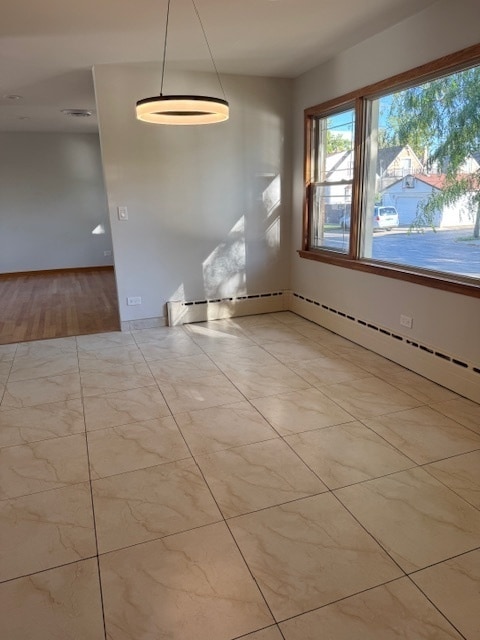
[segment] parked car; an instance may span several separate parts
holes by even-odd
[[[387,206],[379,205],[374,207],[373,218],[373,230],[378,229],[384,229],[388,231],[399,226],[399,217],[396,208],[392,206]],[[345,229],[350,229],[350,215],[348,214],[341,217],[339,221],[340,226]]]
[[[374,212],[373,229],[385,229],[388,231],[399,226],[399,218],[398,213],[395,207],[391,206],[374,206]]]

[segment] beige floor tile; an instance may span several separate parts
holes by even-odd
[[[267,628],[242,637],[242,640],[283,640],[283,637],[277,626],[273,626],[268,628]]]
[[[159,386],[172,413],[177,413],[233,403],[244,399],[241,394],[225,376],[221,375],[209,376],[199,379],[176,382],[159,382]]]
[[[84,434],[70,436],[14,446],[0,449],[0,499],[14,498],[87,481],[89,480],[86,440]]]
[[[431,464],[424,468],[440,481],[449,487],[475,507],[480,509],[480,451],[476,451]]]
[[[233,319],[225,319],[203,322],[198,322],[184,325],[184,330],[188,336],[195,340],[208,339],[212,339],[212,341],[237,337],[246,338],[245,333],[242,328],[237,324],[237,317]]]
[[[426,595],[468,640],[478,640],[480,636],[480,549],[447,561],[411,575],[413,580],[422,590]]]
[[[85,335],[77,337],[78,351],[95,351],[112,347],[121,346],[136,345],[135,341],[131,333],[118,331],[119,332],[108,332],[99,334]]]
[[[179,462],[171,463],[97,480],[92,483],[99,551],[102,553],[147,541],[221,520],[221,515],[195,463],[191,460],[184,460]]]
[[[345,342],[349,342],[325,328],[315,324],[315,323],[306,321],[302,322],[299,322],[294,322],[293,325],[297,332],[304,337],[315,342],[319,342],[337,339]]]
[[[309,359],[302,362],[296,362],[289,365],[293,371],[305,379],[312,385],[318,387],[326,386],[336,383],[345,382],[371,376],[368,372],[345,360],[336,356],[330,357],[322,357],[314,359]]]
[[[275,364],[262,365],[234,371],[231,367],[228,371],[228,377],[248,399],[253,399],[277,394],[289,391],[293,389],[306,389],[311,386],[302,378],[293,372],[291,369],[280,363]]]
[[[100,396],[119,391],[123,391],[155,385],[155,381],[147,364],[121,365],[108,364],[108,370],[106,366],[103,371],[93,371],[81,372],[81,379],[82,391],[84,396]]]
[[[4,385],[6,383],[10,373],[10,371],[12,367],[12,362],[0,360],[0,384]]]
[[[220,353],[231,353],[233,358],[238,352],[242,352],[246,349],[253,347],[256,343],[251,339],[243,335],[231,335],[227,334],[221,337],[215,336],[194,336],[193,339],[198,346],[206,353],[210,355],[214,355]]]
[[[259,346],[250,346],[234,354],[220,352],[210,355],[211,358],[223,372],[238,371],[254,368],[261,366],[278,365],[278,360]]]
[[[387,374],[398,373],[405,370],[403,367],[372,351],[350,341],[338,337],[332,341],[329,346],[336,354],[382,379]]]
[[[13,409],[6,411],[0,411],[0,447],[21,444],[81,433],[85,430],[82,400],[78,399],[65,402],[39,405],[35,407],[27,407],[19,409]]]
[[[424,406],[379,417],[365,420],[365,424],[417,463],[423,464],[480,448],[480,436],[428,407]]]
[[[475,403],[467,399],[462,398],[433,404],[432,406],[435,410],[447,416],[465,426],[479,433],[480,433],[480,404]]]
[[[90,351],[80,351],[78,355],[79,365],[81,371],[106,371],[110,370],[109,365],[114,365],[119,366],[137,364],[144,364],[145,360],[142,353],[137,345],[133,344],[128,344],[122,347],[122,345]]]
[[[422,469],[413,469],[382,478],[340,489],[335,492],[338,497],[363,525],[382,545],[407,573],[476,548],[479,544],[480,536],[480,513]]]
[[[219,523],[106,555],[100,558],[105,608],[107,637],[117,640],[128,640],[144,638],[168,638],[172,640],[224,640],[238,637],[271,624],[273,620],[225,525]]]
[[[175,419],[191,450],[194,455],[200,455],[278,437],[278,435],[256,409],[247,402],[243,401],[234,404],[215,407],[189,412],[175,414]]]
[[[153,328],[132,330],[131,333],[135,340],[136,344],[140,345],[141,344],[154,343],[168,339],[171,341],[179,341],[184,340],[188,342],[189,338],[186,330],[186,326],[182,326],[172,327],[165,326]]]
[[[395,412],[419,406],[421,403],[417,400],[376,377],[371,377],[322,387],[322,392],[335,401],[347,411],[357,418],[361,419]]]
[[[326,347],[317,343],[313,343],[309,340],[298,335],[295,339],[286,340],[275,342],[267,342],[263,343],[263,348],[283,363],[287,364],[302,362],[309,359],[332,356],[332,352]]]
[[[249,566],[277,620],[281,620],[307,611],[400,576],[401,571],[386,554],[331,494],[324,494],[229,520],[229,525]]]
[[[251,402],[281,435],[288,435],[300,432],[343,423],[351,422],[355,419],[316,388],[310,388],[302,390],[289,392],[278,395],[254,399]]]
[[[420,592],[408,580],[404,578],[362,593],[280,624],[281,628],[286,640],[318,640],[320,629],[322,638],[330,638],[337,640],[459,640],[461,637],[455,630]]]
[[[300,326],[309,325],[313,323],[291,311],[279,311],[268,314],[273,319],[278,320],[278,321],[288,325],[295,325]]]
[[[98,397],[88,397],[84,399],[85,418],[87,430],[93,430],[124,425],[169,416],[170,412],[160,391],[154,386],[113,393]]]
[[[327,491],[325,486],[280,438],[214,453],[208,456],[198,457],[197,461],[223,514],[227,518]]]
[[[165,359],[171,359],[177,357],[185,357],[199,355],[203,354],[202,349],[192,340],[186,336],[176,339],[166,339],[155,342],[145,342],[139,343],[139,347],[144,357],[147,362]]]
[[[13,362],[17,349],[18,344],[8,344],[4,345],[0,345],[0,362]]]
[[[388,379],[389,384],[393,385],[422,402],[428,403],[446,401],[446,400],[458,398],[458,395],[448,389],[433,382],[409,370],[405,369],[389,374]]]
[[[89,455],[92,478],[96,479],[191,457],[185,442],[172,417],[168,417],[105,429],[88,432]]]
[[[7,384],[0,410],[7,410],[13,408],[19,408],[57,402],[61,402],[81,398],[80,381],[79,373],[22,381],[12,382]]]
[[[37,358],[55,356],[72,353],[77,351],[77,344],[76,337],[70,337],[58,338],[19,343],[16,352],[16,356],[21,357],[25,356],[28,357]]]
[[[13,382],[25,380],[78,373],[79,369],[77,352],[68,352],[60,355],[40,356],[35,357],[27,356],[16,357],[13,363],[9,378],[9,382]]]
[[[217,367],[208,356],[201,354],[200,355],[174,358],[169,358],[150,362],[149,367],[153,375],[158,382],[176,382],[186,380],[192,380],[212,375],[218,375],[221,373]]]
[[[329,488],[333,489],[381,476],[412,467],[413,463],[372,431],[357,421],[349,424],[323,428],[286,437],[286,441],[322,480]]]
[[[6,640],[25,640],[29,639],[62,640],[70,639],[87,640],[104,640],[104,632],[97,565],[96,559],[89,559],[14,580],[0,585],[0,603],[1,635]]]
[[[294,327],[279,322],[271,325],[254,325],[244,328],[245,333],[256,342],[265,346],[270,343],[293,342],[302,343],[303,337],[298,333]]]
[[[267,326],[278,327],[282,324],[280,319],[276,313],[265,313],[261,314],[241,316],[230,319],[231,322],[234,322],[235,326],[246,332],[251,327],[265,325]],[[300,316],[294,316],[298,318]]]
[[[84,483],[0,502],[0,581],[21,576],[93,556],[96,552],[90,489],[87,483]]]

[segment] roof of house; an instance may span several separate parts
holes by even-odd
[[[443,173],[441,174],[412,174],[414,178],[438,190],[442,190],[445,188],[447,181],[447,175]],[[457,180],[469,179],[472,190],[480,189],[480,177],[476,174],[465,174],[457,174]],[[384,189],[387,190],[403,181],[406,176],[397,180]]]
[[[377,175],[382,176],[388,168],[395,160],[402,151],[406,148],[410,149],[411,154],[415,156],[413,150],[407,145],[398,145],[379,149],[378,148],[376,169]],[[348,162],[351,168],[353,161],[353,150],[348,150],[329,154],[327,158],[327,169],[330,173],[342,169],[346,169]]]
[[[405,147],[402,144],[397,146],[387,147],[378,149],[376,170],[378,175],[382,175],[393,162],[400,153]]]
[[[415,178],[424,182],[437,189],[442,190],[445,185],[446,179],[446,174],[433,174],[429,175],[423,174],[415,174]]]

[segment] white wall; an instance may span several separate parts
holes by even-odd
[[[99,65],[94,71],[102,153],[110,212],[121,317],[122,321],[163,317],[167,300],[197,300],[282,290],[288,287],[289,233],[291,158],[291,80],[229,76],[221,77],[232,111],[228,122],[200,127],[151,125],[137,121],[134,112],[135,102],[158,92],[160,70],[150,65]],[[219,94],[209,74],[201,77],[183,73],[170,77],[169,93]],[[119,205],[128,207],[129,221],[120,222],[116,216]],[[141,296],[141,306],[126,306],[128,296]]]
[[[38,133],[0,133],[0,272],[5,273],[63,268],[108,265],[112,264],[112,257],[105,257],[103,252],[112,250],[105,191],[102,170],[98,134]],[[106,232],[102,235],[92,235],[92,230],[102,223]]]
[[[301,246],[303,187],[303,109],[383,79],[479,42],[480,3],[476,0],[441,0],[416,16],[406,20],[347,51],[338,57],[298,78],[295,83],[294,128],[294,167],[292,233],[292,261],[291,286],[292,290],[340,310],[383,326],[470,362],[480,363],[480,304],[478,299],[432,289],[392,279],[319,263],[300,258],[296,253]],[[413,317],[414,323],[411,331],[399,326],[400,313]]]

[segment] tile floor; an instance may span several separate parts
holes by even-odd
[[[0,346],[0,638],[7,640],[282,640],[480,639],[480,406],[288,312],[178,327],[105,334]]]

